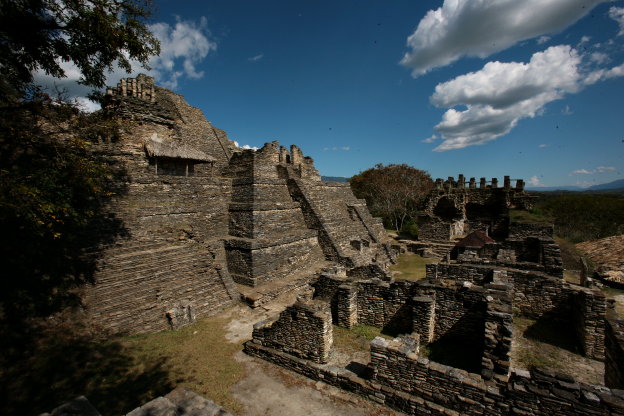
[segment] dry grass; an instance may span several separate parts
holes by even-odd
[[[579,352],[579,346],[571,330],[554,322],[546,320],[537,321],[522,317],[514,317],[514,338],[512,350],[512,366],[519,368],[544,368],[569,374],[579,381],[591,384],[604,384],[604,366],[601,362],[584,357]]]
[[[390,270],[395,273],[396,278],[408,280],[419,280],[425,278],[426,270],[426,264],[434,263],[438,263],[440,259],[434,258],[426,258],[416,254],[411,253],[399,254],[397,265],[391,266]]]
[[[201,320],[189,326],[177,331],[168,331],[151,334],[130,336],[120,340],[139,365],[143,362],[150,362],[156,359],[165,360],[168,377],[167,381],[175,385],[182,385],[212,400],[231,411],[237,413],[242,410],[242,406],[230,393],[230,388],[244,377],[244,370],[241,364],[234,360],[234,354],[242,349],[242,343],[230,343],[225,340],[225,329],[228,319],[212,317]]]

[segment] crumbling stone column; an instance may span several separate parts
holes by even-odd
[[[498,188],[498,178],[492,178],[491,181],[491,188],[493,189]]]
[[[485,316],[484,347],[482,358],[482,369],[481,374],[483,378],[487,380],[495,378],[505,382],[509,373],[510,361],[510,354],[513,330],[513,322],[511,302],[511,298],[508,291],[497,289],[506,289],[506,284],[492,284],[493,290],[491,289],[486,297],[487,303],[487,308]]]
[[[358,323],[357,310],[357,288],[354,286],[345,284],[338,287],[335,297],[336,305],[337,325],[346,328],[351,328]]]
[[[504,176],[504,189],[506,190],[510,190],[511,188],[511,183],[510,176]]]
[[[432,342],[434,338],[435,324],[435,298],[431,296],[417,296],[413,298],[412,314],[413,318],[413,331],[419,334],[421,339],[426,343]]]
[[[573,296],[573,309],[575,312],[575,326],[578,338],[583,349],[584,354],[588,357],[603,361],[605,357],[605,333],[606,301],[604,295],[598,289],[581,289]]]

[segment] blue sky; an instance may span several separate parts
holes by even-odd
[[[279,140],[283,145],[298,144],[325,176],[350,176],[380,163],[406,163],[429,172],[434,178],[458,175],[523,178],[535,186],[574,185],[587,186],[624,178],[624,132],[622,128],[624,85],[624,1],[549,0],[342,1],[193,1],[155,0],[156,13],[151,22],[154,33],[163,41],[163,53],[151,66],[158,83],[174,89],[240,145],[259,146],[268,141]],[[112,85],[122,74],[112,74],[109,80]]]

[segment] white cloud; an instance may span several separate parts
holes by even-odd
[[[325,147],[324,146],[323,151],[349,151],[351,150],[350,146],[334,146],[332,147]]]
[[[246,150],[250,150],[257,151],[259,148],[255,146],[251,146],[246,144],[241,146],[239,144],[237,141],[233,141],[234,145],[239,148]]]
[[[582,36],[580,42],[579,40],[578,46],[581,46],[587,43],[591,40],[591,37],[587,36]]]
[[[413,68],[412,75],[416,77],[426,73],[434,68],[449,65],[464,56],[475,56],[483,58],[509,47],[520,41],[546,34],[558,32],[583,17],[596,5],[611,0],[473,0],[469,1],[455,0],[445,0],[441,8],[430,11],[422,18],[413,34],[408,37],[407,45],[411,50],[402,57],[401,64]]]
[[[161,52],[159,56],[152,57],[149,62],[150,70],[144,70],[137,61],[132,61],[132,73],[127,73],[116,65],[112,72],[107,75],[106,85],[114,86],[122,78],[133,77],[142,72],[155,77],[157,83],[168,88],[175,89],[181,77],[196,79],[203,77],[204,73],[196,68],[211,51],[217,50],[217,44],[209,38],[209,33],[206,20],[203,16],[198,22],[177,20],[174,25],[162,22],[149,25],[149,28],[161,43]],[[80,71],[72,62],[60,62],[61,67],[65,70],[66,77],[61,79],[55,78],[40,72],[34,74],[35,83],[53,90],[57,89],[66,91],[69,96],[77,99],[84,109],[92,112],[100,107],[84,98],[92,89],[77,83],[81,76]]]
[[[440,123],[435,127],[445,140],[433,150],[443,151],[486,143],[508,133],[523,118],[536,116],[545,104],[560,98],[567,92],[576,92],[579,87],[580,74],[578,68],[581,60],[576,51],[568,46],[552,46],[545,51],[534,54],[529,63],[512,63],[489,62],[479,71],[459,76],[449,81],[437,85],[431,99],[432,103],[440,107],[466,106],[466,110],[458,110],[451,108],[445,112]]]
[[[173,89],[177,87],[178,79],[182,74],[191,79],[198,79],[203,77],[203,71],[198,71],[196,67],[210,52],[217,49],[217,44],[209,39],[206,17],[202,17],[198,23],[178,20],[174,26],[162,22],[148,26],[161,43],[161,54],[150,61],[151,73],[162,85]]]
[[[508,62],[489,62],[481,70],[456,77],[451,80],[437,85],[430,101],[438,107],[450,107],[435,128],[441,135],[443,140],[433,151],[443,151],[484,144],[510,132],[521,119],[542,116],[546,104],[562,98],[567,94],[578,92],[586,86],[602,80],[624,75],[624,64],[610,69],[590,69],[583,61],[588,59],[588,55],[581,55],[573,48],[567,45],[558,45],[534,54],[528,63]]]
[[[548,147],[548,144],[539,144],[538,147],[540,148],[544,148]]]
[[[544,186],[538,177],[534,175],[529,179],[528,184],[532,186],[537,187]]]
[[[549,41],[551,38],[550,36],[546,36],[544,35],[545,36],[540,36],[537,40],[537,44],[541,45]]]
[[[256,62],[262,59],[264,56],[263,54],[259,54],[252,57],[248,58],[248,61],[252,62]]]
[[[624,64],[608,69],[603,68],[594,70],[587,75],[584,80],[584,85],[590,85],[600,81],[604,81],[612,78],[624,76]]]
[[[440,137],[437,135],[433,134],[433,135],[425,139],[421,140],[421,142],[426,143],[432,143],[439,139]]]
[[[605,64],[609,62],[610,60],[609,56],[605,53],[601,52],[593,52],[592,54],[591,52],[589,59],[599,65]]]
[[[576,174],[593,175],[599,173],[603,173],[616,171],[617,170],[615,167],[611,166],[599,166],[592,170],[583,169],[579,169],[575,170],[570,174]]]
[[[569,105],[567,105],[562,109],[561,113],[564,115],[571,115],[575,113],[571,110],[571,109]]]
[[[619,25],[619,29],[618,36],[620,36],[624,35],[624,8],[620,7],[615,7],[615,6],[610,8],[609,13],[609,17],[616,21]]]

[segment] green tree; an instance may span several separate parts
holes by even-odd
[[[351,188],[357,197],[365,199],[373,215],[382,217],[385,224],[389,225],[399,231],[409,228],[412,233],[416,215],[423,200],[433,187],[433,182],[429,174],[425,171],[417,169],[406,164],[393,164],[387,165],[379,164],[374,167],[358,174],[350,179]]]
[[[98,88],[104,85],[107,71],[116,65],[129,71],[131,59],[146,66],[150,56],[159,52],[159,44],[146,26],[150,2],[135,0],[0,0],[0,256],[3,260],[3,272],[0,281],[0,324],[12,326],[12,333],[26,317],[47,315],[68,304],[76,287],[89,280],[94,270],[97,253],[85,250],[107,242],[123,231],[122,225],[106,213],[105,206],[109,198],[124,191],[124,171],[92,151],[92,144],[104,136],[113,140],[117,130],[116,121],[103,114],[83,114],[65,100],[53,98],[33,85],[33,71],[39,70],[55,77],[65,77],[61,62],[72,62],[82,74],[80,83]]]
[[[159,53],[159,43],[144,24],[150,15],[150,0],[0,0],[0,98],[4,101],[9,97],[23,92],[33,82],[33,71],[41,70],[57,78],[66,77],[60,62],[73,62],[82,74],[80,82],[88,86],[101,87],[105,84],[107,70],[111,70],[115,64],[129,72],[131,68],[131,60],[135,60],[145,66],[152,55]]]

